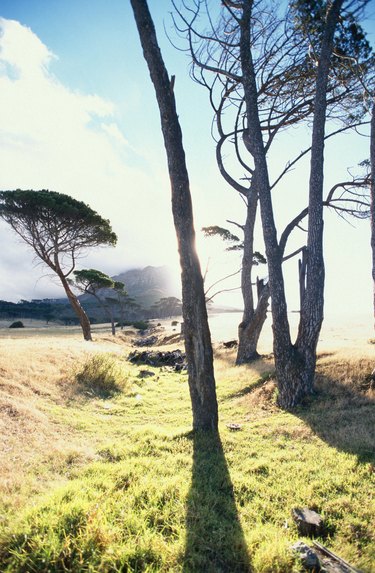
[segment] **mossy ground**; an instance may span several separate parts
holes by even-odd
[[[275,404],[275,388],[272,378],[273,366],[271,358],[260,359],[253,366],[234,367],[232,351],[217,351],[215,363],[220,414],[220,436],[190,433],[191,415],[186,374],[129,364],[125,359],[130,350],[125,337],[97,339],[89,350],[73,336],[64,340],[40,338],[34,347],[31,339],[0,342],[4,350],[0,356],[0,411],[5,442],[0,485],[4,502],[1,509],[0,570],[6,572],[183,572],[187,573],[290,572],[301,570],[289,547],[300,537],[290,514],[293,507],[308,507],[321,513],[326,523],[326,536],[322,542],[353,565],[370,573],[375,564],[374,514],[374,395],[368,374],[373,367],[371,359],[364,357],[347,358],[335,353],[320,357],[316,395],[293,413],[282,412]],[[77,383],[77,373],[104,352],[112,365],[111,393],[90,390],[90,379]],[[240,424],[241,430],[230,431],[230,423]],[[141,372],[146,368],[155,375],[144,377]]]

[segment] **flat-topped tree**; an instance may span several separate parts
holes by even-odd
[[[79,320],[85,340],[92,340],[90,322],[78,299],[71,289],[68,278],[75,269],[77,258],[83,255],[87,248],[103,246],[115,246],[118,237],[112,230],[110,223],[84,203],[64,194],[53,191],[45,190],[38,191],[17,189],[13,191],[0,191],[0,217],[9,224],[12,228],[34,251],[37,257],[43,261],[59,278],[71,305]]]

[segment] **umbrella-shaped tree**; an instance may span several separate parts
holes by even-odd
[[[117,236],[112,230],[110,223],[84,203],[64,194],[53,191],[45,190],[38,191],[17,189],[13,191],[0,191],[0,217],[9,224],[12,228],[34,251],[37,257],[43,261],[59,278],[71,305],[79,320],[85,340],[91,340],[91,333],[90,322],[76,295],[72,292],[68,278],[74,271],[78,257],[83,255],[87,248],[109,245],[114,246],[117,240]]]
[[[108,296],[108,289],[112,289],[114,293],[119,291],[124,292],[124,283],[118,281],[114,281],[111,277],[100,271],[95,269],[81,269],[83,270],[74,271],[75,280],[73,284],[82,292],[90,295],[94,297],[110,319],[112,334],[116,335],[114,315],[112,304],[118,304],[118,299],[113,297]]]

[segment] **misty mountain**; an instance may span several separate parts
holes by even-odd
[[[112,277],[115,281],[122,281],[125,285],[125,289],[130,297],[134,298],[143,308],[149,308],[161,298],[173,296],[181,297],[176,291],[176,286],[170,270],[167,266],[158,267],[148,266],[142,269],[132,269],[124,272]]]

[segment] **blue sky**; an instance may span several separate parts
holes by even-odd
[[[0,8],[2,34],[0,38],[0,188],[48,188],[67,193],[87,202],[103,216],[110,219],[119,239],[118,248],[91,253],[80,265],[96,267],[112,275],[130,267],[169,264],[178,271],[178,259],[170,206],[170,192],[157,106],[140,46],[129,2],[113,0],[2,0]],[[242,222],[245,217],[241,200],[222,180],[216,168],[213,143],[210,135],[211,113],[205,91],[188,78],[188,57],[173,48],[165,35],[164,27],[172,32],[169,0],[151,0],[149,4],[157,29],[160,45],[170,74],[176,74],[176,95],[191,181],[197,231],[204,225],[224,224],[227,218]],[[327,308],[333,312],[371,312],[371,284],[368,222],[355,223],[355,228],[328,214],[326,220],[327,274]],[[41,266],[35,266],[31,253],[1,223],[0,235],[7,248],[0,251],[0,298],[14,300],[58,295],[59,291]],[[327,146],[327,184],[367,154],[367,142],[345,138],[338,148]],[[203,268],[209,259],[211,281],[237,267],[240,259],[235,255],[224,255],[218,242],[204,240],[197,236]],[[307,164],[276,201],[278,221],[284,223],[306,189]],[[296,260],[289,265],[291,308],[295,303]],[[283,146],[284,152],[298,144],[294,133]],[[281,150],[273,165],[282,164],[284,157]],[[238,303],[238,299],[222,298],[223,304]],[[369,30],[374,40],[373,18]],[[16,82],[13,74],[21,69]],[[257,246],[262,251],[260,234]]]

